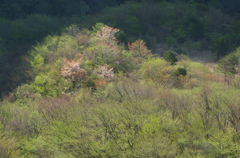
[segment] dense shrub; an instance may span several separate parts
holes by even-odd
[[[173,73],[175,69],[176,68],[172,67],[170,63],[162,59],[152,59],[147,62],[143,63],[143,64],[138,73],[140,73],[142,78],[146,80],[152,80],[156,82],[157,82],[164,84],[162,85],[167,87],[172,86],[175,81],[175,76],[174,78]]]
[[[0,123],[0,154],[2,158],[9,157],[17,158],[18,157],[23,157],[20,154],[20,149],[18,147],[18,143],[15,137],[14,137],[10,135],[12,134],[6,131],[4,131],[3,124]]]
[[[178,76],[183,75],[181,76],[186,76],[187,74],[187,72],[185,68],[183,68],[179,67],[175,72],[174,70],[174,75],[178,77]]]
[[[227,77],[232,77],[237,73],[237,69],[236,69],[239,62],[239,58],[233,53],[230,54],[223,58],[219,60],[218,64],[218,68],[223,74],[224,72],[225,81],[227,81]]]
[[[169,50],[164,54],[163,59],[171,63],[171,65],[177,64],[176,63],[178,60],[176,57],[175,53],[171,50]]]

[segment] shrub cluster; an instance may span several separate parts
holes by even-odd
[[[101,23],[97,23],[93,31],[83,30],[81,31],[74,25],[67,28],[65,32],[62,36],[50,36],[46,37],[44,42],[35,46],[29,53],[30,55],[29,64],[31,68],[28,74],[34,78],[34,82],[29,83],[31,91],[35,92],[43,96],[53,96],[57,97],[63,93],[67,93],[82,87],[89,87],[96,88],[96,86],[103,85],[114,79],[114,73],[124,73],[139,69],[142,63],[150,58],[151,54],[142,40],[137,40],[136,42],[128,43],[128,48],[126,48],[118,42],[114,34],[120,30],[108,26]]]

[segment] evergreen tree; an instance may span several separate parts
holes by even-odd
[[[222,37],[218,37],[220,38],[215,39],[212,41],[211,50],[213,54],[216,54],[217,58],[218,61],[220,58],[220,56],[226,55],[228,50],[229,50],[229,47],[226,41],[226,39],[225,41]]]
[[[175,65],[178,60],[176,57],[176,54],[171,50],[169,50],[164,54],[163,59],[171,63],[171,65]]]
[[[222,72],[224,73],[225,81],[227,80],[227,76],[229,75],[233,75],[237,73],[236,65],[237,65],[239,61],[238,60],[237,56],[234,54],[233,53],[229,54],[229,55],[225,57],[220,60],[219,59],[218,65],[218,69]]]

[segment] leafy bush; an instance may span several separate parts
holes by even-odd
[[[178,60],[176,57],[175,52],[174,54],[172,50],[169,50],[164,54],[163,59],[171,63],[171,65],[175,65]]]
[[[92,30],[94,37],[96,35],[97,31],[100,31],[103,26],[104,28],[105,24],[100,22],[98,23],[96,23],[93,27],[92,25]]]
[[[162,59],[153,59],[146,62],[144,62],[141,68],[140,68],[138,73],[142,75],[140,76],[144,79],[149,80],[153,80],[153,81],[162,83],[165,86],[171,86],[175,81],[175,79],[173,75],[174,70],[174,66],[173,68],[170,63]]]
[[[132,56],[136,58],[135,59],[134,58],[133,63],[134,61],[135,60],[136,63],[133,64],[138,64],[140,65],[145,61],[150,58],[151,58],[151,54],[150,49],[149,51],[146,45],[146,44],[147,43],[142,40],[137,40],[136,42],[132,42],[131,45],[128,41],[128,48],[130,53],[132,53]]]
[[[179,67],[179,69],[178,67],[176,71],[174,71],[174,75],[177,77],[183,75],[181,76],[186,76],[187,74],[187,72],[185,68],[183,68]]]
[[[187,72],[187,74],[193,78],[195,78],[200,79],[205,77],[211,74],[211,72],[209,68],[203,64],[198,62],[193,62],[188,59],[186,60],[182,60],[178,62],[178,66],[181,66],[185,68]]]
[[[110,65],[113,66],[117,61],[118,54],[120,53],[118,46],[114,45],[115,46],[109,45],[105,43],[99,42],[101,43],[96,43],[95,45],[91,46],[84,50],[83,55],[84,58],[89,60],[93,62],[94,65],[104,65],[105,63]]]
[[[230,54],[223,58],[219,60],[218,65],[218,69],[222,72],[223,72],[225,77],[225,81],[227,80],[227,76],[230,76],[228,75],[232,76],[236,74],[237,72],[236,66],[238,65],[239,61],[239,60],[235,54],[233,53]]]
[[[20,154],[20,149],[18,147],[18,143],[15,137],[12,137],[10,132],[4,131],[3,124],[0,123],[0,154],[2,158],[13,157],[11,158],[23,157]]]
[[[84,45],[82,46],[88,46],[88,45],[90,42],[90,40],[88,36],[86,35],[81,35],[77,40],[78,45],[80,46]]]
[[[60,65],[56,64],[57,65],[52,64],[51,67],[52,65],[51,69],[50,67],[47,68],[45,73],[41,73],[37,75],[34,81],[31,85],[31,86],[35,91],[43,96],[55,96],[55,97],[65,92],[65,91],[69,91],[74,87],[71,82],[66,81],[61,75],[60,70]],[[48,66],[50,66],[49,64]]]
[[[45,138],[41,136],[34,138],[29,139],[31,140],[26,141],[21,152],[23,153],[21,154],[27,157],[49,157],[53,155],[53,153],[51,151],[51,145],[47,142],[46,138]]]
[[[22,85],[17,87],[14,94],[16,98],[16,100],[19,104],[20,105],[25,105],[31,103],[29,102],[33,102],[33,101],[38,99],[41,98],[41,95],[37,93],[36,93],[35,89],[30,85],[28,84],[24,84]]]
[[[118,42],[119,41],[121,43],[127,44],[127,35],[123,32],[125,31],[122,30],[118,31],[115,35],[115,36]]]

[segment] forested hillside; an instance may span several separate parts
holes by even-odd
[[[230,52],[234,51],[239,44],[240,25],[238,12],[237,8],[239,1],[235,0],[228,1],[204,0],[190,0],[176,1],[172,0],[130,1],[125,0],[121,1],[107,0],[69,1],[62,0],[56,1],[47,1],[43,0],[39,1],[34,0],[30,1],[18,0],[14,1],[1,1],[0,12],[0,77],[0,93],[7,93],[13,90],[22,83],[27,82],[32,79],[25,76],[25,71],[29,69],[25,64],[25,60],[28,55],[28,51],[32,46],[38,44],[35,42],[41,42],[48,35],[60,35],[63,30],[73,24],[81,29],[86,28],[91,29],[98,22],[102,22],[110,26],[121,29],[119,41],[127,43],[127,41],[133,42],[138,39],[142,39],[147,42],[148,47],[151,49],[151,44],[154,39],[159,43],[167,45],[169,48],[173,47],[180,52],[182,47],[200,50],[211,50],[217,59]]]
[[[240,157],[240,105],[239,92],[240,84],[239,69],[240,49],[239,45],[240,31],[240,21],[238,12],[235,8],[239,1],[234,1],[196,0],[176,1],[172,0],[130,1],[99,0],[83,1],[19,1],[2,1],[0,8],[0,37],[1,41],[0,54],[0,84],[2,96],[0,103],[0,157],[5,158],[20,157],[29,158],[52,157],[56,158],[75,157],[205,157]],[[211,51],[211,60],[217,63],[215,67],[192,61],[185,50]],[[152,43],[158,43],[168,48],[163,56],[151,51]]]

